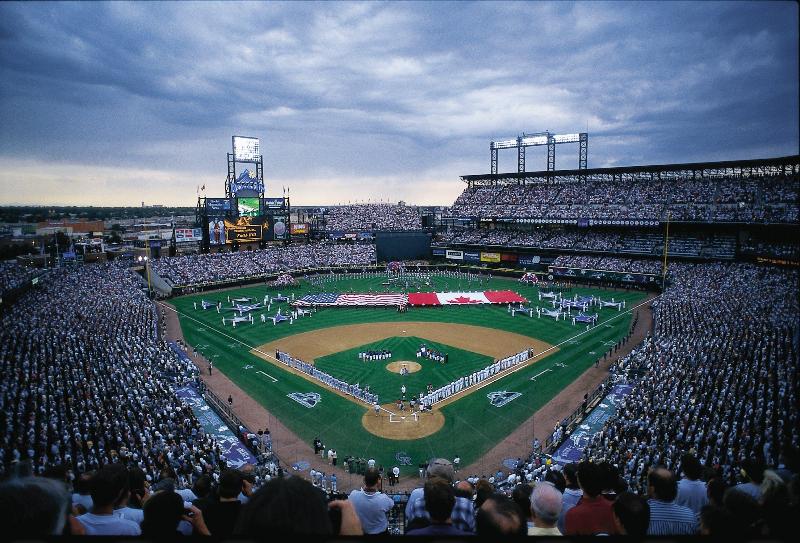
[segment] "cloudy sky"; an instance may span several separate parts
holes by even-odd
[[[0,204],[137,205],[147,203],[195,205],[197,185],[206,184],[206,195],[222,195],[232,134],[260,137],[268,195],[277,195],[288,185],[295,205],[333,204],[358,200],[400,200],[420,204],[450,204],[463,188],[458,175],[489,173],[489,141],[544,130],[566,133],[589,130],[589,167],[772,157],[798,153],[798,6],[793,2],[679,2],[278,3],[32,3],[0,3]],[[577,166],[577,145],[558,146],[557,168]],[[545,169],[545,148],[528,149],[528,170]],[[514,150],[500,152],[500,171],[516,170]]]

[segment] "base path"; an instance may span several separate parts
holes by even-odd
[[[274,355],[275,350],[280,350],[311,364],[317,358],[393,337],[415,337],[441,343],[498,359],[531,348],[537,354],[551,347],[548,343],[523,335],[490,328],[454,323],[420,322],[378,322],[374,323],[346,325],[320,329],[293,335],[262,345],[257,349],[265,353]]]

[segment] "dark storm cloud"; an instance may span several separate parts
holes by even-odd
[[[28,174],[50,188],[45,196],[57,202],[61,185],[80,189],[95,202],[141,198],[130,188],[149,179],[150,201],[191,202],[198,182],[221,187],[231,133],[261,136],[271,186],[289,185],[310,203],[377,197],[446,204],[460,191],[457,175],[488,171],[488,140],[543,130],[574,132],[590,128],[590,166],[745,158],[796,153],[798,144],[797,6],[793,3],[740,2],[588,3],[208,3],[113,3],[4,3],[0,13],[0,201],[43,198],[35,193],[9,190],[14,179]],[[558,156],[568,168],[578,150],[563,149]],[[511,168],[515,160],[502,154],[500,164]],[[530,164],[540,165],[534,149]]]

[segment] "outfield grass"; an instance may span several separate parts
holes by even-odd
[[[548,318],[511,317],[504,306],[412,308],[405,314],[390,308],[334,308],[321,310],[312,317],[274,326],[260,323],[260,310],[254,313],[255,324],[240,324],[236,329],[221,324],[222,316],[213,309],[200,311],[200,300],[221,301],[229,307],[227,297],[249,296],[259,300],[275,291],[259,285],[234,290],[206,293],[181,297],[171,301],[178,312],[185,339],[199,350],[244,391],[258,401],[309,444],[318,435],[328,447],[336,448],[340,458],[350,455],[375,458],[383,466],[395,465],[397,453],[402,452],[411,457],[413,466],[401,467],[404,473],[416,472],[416,465],[434,456],[453,457],[459,453],[463,465],[468,465],[524,422],[529,416],[575,379],[612,345],[628,332],[632,315],[602,308],[598,326],[587,332],[584,327]],[[270,364],[249,353],[252,348],[280,338],[306,331],[355,323],[404,321],[461,323],[504,330],[536,338],[559,347],[559,351],[443,408],[446,421],[444,428],[429,437],[412,441],[387,440],[369,433],[361,426],[361,417],[367,408],[330,392],[325,388]],[[537,301],[538,288],[495,277],[481,285],[445,278],[435,278],[431,290],[514,290],[530,300],[532,305],[546,305]],[[309,292],[385,291],[382,278],[344,280],[323,284],[321,289],[302,280],[299,288],[285,291],[299,296]],[[606,299],[626,300],[629,309],[645,298],[645,293],[583,288],[574,288],[570,294],[596,294]],[[503,407],[491,407],[486,396],[490,392],[501,390],[520,392],[521,396]],[[291,392],[318,392],[323,399],[315,408],[309,409],[287,397]],[[275,443],[279,453],[286,460],[302,460]],[[263,369],[279,379],[276,383],[254,372]],[[337,354],[320,361],[326,365],[333,364]],[[343,358],[357,359],[346,353],[338,353]],[[288,306],[282,303],[284,315]],[[340,371],[350,371],[344,365]]]

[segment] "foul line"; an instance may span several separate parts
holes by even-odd
[[[550,371],[552,371],[553,370],[549,368],[541,372],[530,378],[531,381],[535,381],[538,377]]]
[[[259,373],[271,379],[272,379],[273,382],[278,382],[278,379],[277,379],[270,375],[265,372],[261,371],[262,370],[257,370],[256,373]]]

